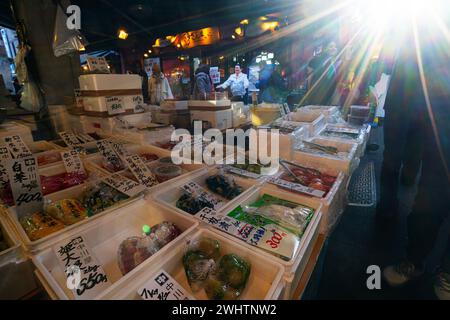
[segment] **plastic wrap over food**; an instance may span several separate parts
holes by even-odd
[[[88,211],[89,216],[94,215],[124,200],[128,199],[128,196],[124,194],[104,183],[94,180],[86,186],[80,198],[81,199],[81,203]]]
[[[239,195],[244,191],[242,187],[236,184],[236,183],[232,177],[224,174],[222,169],[217,175],[209,176],[206,180],[206,184],[209,190],[229,200],[233,199]]]
[[[48,203],[45,208],[45,213],[67,225],[71,225],[76,223],[88,217],[87,210],[81,204],[78,200],[74,199],[64,199],[53,202]]]

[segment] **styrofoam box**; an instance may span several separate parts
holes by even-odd
[[[66,234],[63,240],[75,236],[83,235],[92,253],[99,261],[112,284],[108,291],[124,286],[141,273],[146,273],[149,268],[159,262],[176,248],[178,243],[183,242],[184,238],[195,230],[198,224],[194,219],[162,208],[145,199],[140,199],[119,210],[116,210],[102,219],[75,231]],[[118,265],[117,252],[121,242],[129,237],[142,235],[142,225],[154,226],[164,221],[173,222],[183,233],[123,277]],[[66,276],[59,263],[53,249],[49,247],[32,257],[33,262],[43,277],[47,287],[51,289],[58,298],[63,300],[74,299],[73,293],[66,287]]]
[[[271,156],[272,140],[276,143],[278,139],[278,145],[279,159],[292,160],[296,143],[296,141],[302,140],[308,136],[308,132],[305,127],[299,126],[296,130],[291,133],[287,134],[281,133],[277,133],[271,130],[267,131],[267,154]],[[262,135],[258,134],[258,141],[257,146],[260,147],[261,145],[259,140]]]
[[[341,172],[337,172],[333,169],[323,169],[322,167],[321,173],[328,174],[336,177],[336,180],[331,189],[324,198],[319,198],[296,192],[292,192],[288,190],[267,182],[265,184],[268,188],[275,189],[284,192],[288,192],[298,199],[294,202],[306,205],[312,207],[316,207],[320,204],[322,204],[322,220],[321,220],[319,233],[328,236],[333,230],[340,218],[346,206],[347,192],[346,186],[347,178],[345,174]],[[318,166],[307,166],[316,170]],[[283,175],[283,171],[279,171],[278,176]]]
[[[325,118],[327,123],[332,123],[336,120],[334,119],[340,117],[340,113],[337,107],[335,106],[325,106],[313,105],[309,105],[307,106],[301,107],[301,110],[304,111],[315,114],[318,116],[319,114],[323,114]]]
[[[327,167],[336,169],[337,171],[341,171],[350,176],[359,165],[359,158],[356,157],[357,143],[347,141],[340,141],[327,139],[326,137],[316,137],[306,140],[306,141],[319,144],[325,146],[329,146],[337,148],[339,152],[345,152],[349,155],[345,158],[340,158],[336,156],[330,155],[310,153],[297,149],[293,151],[293,160],[301,164],[314,167],[319,166]]]
[[[29,144],[33,142],[33,137],[31,131],[31,130],[28,126],[21,124],[17,122],[5,122],[7,123],[0,124],[0,139],[2,139],[7,136],[17,135],[21,136],[23,141],[27,144]]]
[[[305,111],[302,112],[301,109],[298,111],[289,113],[289,114],[283,117],[283,119],[288,120],[293,122],[297,122],[301,125],[307,128],[311,137],[317,134],[326,124],[326,120],[323,114],[318,114]]]
[[[250,245],[233,236],[220,231],[224,236],[237,242],[246,247],[279,263],[283,266],[285,271],[284,274],[285,279],[295,278],[294,282],[290,283],[290,287],[285,287],[284,292],[284,299],[288,299],[298,285],[301,276],[305,268],[309,258],[307,254],[315,244],[313,240],[319,233],[322,216],[322,204],[321,203],[310,206],[315,209],[315,213],[307,227],[300,241],[299,247],[293,258],[289,261],[286,261],[262,249]],[[246,193],[246,195],[239,199],[239,204],[236,204],[233,209],[239,205],[244,206],[249,205],[257,201],[262,195],[267,194],[286,200],[298,203],[296,195],[289,192],[279,190],[265,186],[256,187]],[[202,222],[201,225],[207,225]]]
[[[130,198],[114,205],[99,213],[98,213],[91,217],[84,219],[77,223],[69,226],[65,226],[62,230],[60,230],[40,239],[33,241],[31,241],[22,227],[18,219],[16,207],[11,207],[3,211],[3,215],[7,218],[9,222],[12,226],[17,237],[28,252],[35,253],[45,249],[57,242],[62,240],[69,234],[75,233],[84,225],[89,223],[94,220],[98,219],[119,208],[126,207],[131,203],[140,197],[135,198]],[[87,186],[87,183],[79,185],[51,194],[44,197],[44,201],[50,201],[52,202],[65,199],[75,199],[81,196]]]
[[[212,128],[215,128],[221,130],[231,128],[233,125],[233,114],[231,109],[227,110],[215,111],[200,111],[194,110],[190,111],[191,122],[198,120],[205,121],[210,123]]]
[[[238,300],[275,300],[279,299],[284,286],[283,279],[283,267],[279,264],[268,258],[259,254],[247,247],[243,247],[238,243],[212,230],[200,228],[195,234],[188,236],[186,240],[194,241],[203,237],[214,239],[220,243],[221,255],[234,253],[247,260],[251,265],[251,272],[246,286]],[[188,292],[192,294],[197,300],[208,300],[207,296],[203,289],[194,294],[189,285],[182,262],[186,246],[186,241],[179,243],[157,263],[149,267],[137,277],[135,277],[122,286],[106,290],[98,299],[113,300],[135,300],[140,299],[137,290],[148,281],[161,269],[165,270],[173,278]]]
[[[122,124],[119,122],[118,118],[123,119],[128,122],[132,125],[142,124],[151,122],[151,113],[143,113],[128,115],[118,115],[114,117],[98,117],[84,116],[83,121],[83,132],[86,133],[93,133],[91,132],[102,133],[112,135],[116,133],[116,128],[121,128]]]
[[[2,278],[0,282],[0,299],[19,299],[21,298],[36,288],[36,284],[34,280],[30,261],[27,258],[15,233],[5,217],[0,213],[0,227],[4,239],[9,246],[6,250],[0,252],[0,274]]]
[[[166,100],[162,102],[161,103],[161,110],[166,111],[185,110],[187,110],[189,105],[189,102],[186,100],[179,101],[173,100]]]
[[[83,97],[83,103],[84,109],[85,111],[102,112],[108,112],[108,110],[106,100],[106,96],[96,97],[85,97],[87,96]],[[122,95],[124,96],[119,96],[123,99],[123,103],[125,110],[134,110],[136,103],[132,100],[137,96],[141,96],[141,97],[143,101],[142,95]]]
[[[139,75],[119,74],[90,74],[79,76],[80,90],[94,91],[107,90],[119,90],[142,89],[142,80]]]
[[[317,135],[318,137],[330,140],[346,142],[352,142],[357,143],[357,147],[355,155],[356,157],[360,158],[364,155],[367,143],[369,139],[370,135],[371,127],[366,125],[362,126],[355,126],[339,124],[327,124]],[[327,128],[340,128],[340,127],[344,128],[359,129],[360,133],[357,139],[351,139],[326,136],[322,136],[321,133],[327,130]]]
[[[173,133],[175,129],[172,125],[163,126],[152,123],[145,127],[155,127],[156,129],[152,130],[148,130],[144,128],[139,130],[116,128],[115,133],[120,136],[124,139],[134,143],[141,144],[153,145],[157,143],[165,143],[170,141]]]
[[[224,100],[189,100],[189,107],[222,107],[231,106],[231,101],[227,99],[222,99]]]
[[[247,191],[260,184],[259,180],[246,179],[225,173],[225,176],[233,178],[237,185],[241,186],[245,190],[242,194],[231,200],[222,197],[208,189],[206,185],[206,179],[210,176],[217,174],[221,171],[218,166],[214,167],[207,167],[192,173],[186,176],[182,179],[178,179],[176,183],[172,183],[164,188],[153,193],[153,197],[155,200],[163,205],[183,214],[190,214],[176,207],[176,203],[183,193],[181,186],[190,182],[195,182],[206,190],[215,195],[219,199],[225,203],[221,208],[216,211],[221,212],[227,212],[234,208],[241,198],[245,195]]]

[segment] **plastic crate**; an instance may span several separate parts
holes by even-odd
[[[199,228],[197,232],[186,239],[193,240],[203,237],[207,237],[219,241],[222,255],[232,253],[234,253],[245,259],[251,263],[251,272],[246,287],[239,298],[239,300],[276,300],[280,298],[283,290],[283,267],[269,258],[261,255],[247,247],[243,247],[238,243],[212,230]],[[192,294],[196,299],[203,300],[207,300],[207,297],[203,290],[193,293],[188,283],[182,261],[186,246],[185,242],[179,242],[156,264],[150,266],[138,276],[128,282],[121,287],[115,287],[105,292],[99,299],[118,300],[131,300],[140,299],[137,290],[161,269],[170,274],[187,292]]]
[[[194,231],[198,224],[194,219],[159,207],[144,199],[140,199],[121,209],[115,210],[112,214],[85,227],[66,234],[62,240],[75,236],[82,235],[89,245],[91,252],[99,261],[112,284],[107,290],[112,290],[126,285],[135,277],[142,272],[146,273],[149,268],[159,262],[165,257],[175,250],[178,243],[182,242],[185,237]],[[169,221],[173,223],[181,230],[182,234],[162,248],[131,271],[123,276],[118,266],[117,251],[121,242],[129,237],[142,235],[142,225],[155,225],[164,221]],[[45,287],[50,291],[50,295],[63,300],[75,299],[73,293],[66,287],[66,276],[59,264],[53,249],[49,247],[31,258],[40,274]]]

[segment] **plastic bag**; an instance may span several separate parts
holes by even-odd
[[[21,99],[21,107],[27,110],[34,112],[38,112],[40,109],[40,98],[39,91],[36,85],[32,82],[25,82],[23,85]]]
[[[78,200],[74,199],[64,199],[53,202],[50,202],[45,209],[45,213],[58,220],[64,223],[66,226],[74,224],[88,217],[86,208],[84,208]]]
[[[88,43],[78,30],[69,30],[67,27],[67,20],[68,18],[61,7],[61,5],[57,5],[56,17],[55,22],[53,41],[53,51],[55,56],[58,57],[83,50]]]

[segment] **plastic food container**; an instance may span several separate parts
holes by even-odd
[[[189,239],[193,240],[205,237],[215,239],[220,242],[221,250],[221,255],[225,254],[234,253],[245,259],[251,263],[251,272],[245,289],[238,300],[275,300],[280,299],[284,287],[283,276],[284,271],[282,266],[271,259],[261,255],[250,248],[241,246],[240,244],[212,230],[201,228],[194,235],[188,236],[185,240]],[[194,295],[187,280],[182,262],[186,241],[180,241],[161,259],[158,264],[148,265],[145,271],[122,286],[113,288],[105,292],[99,299],[118,300],[131,300],[140,299],[137,290],[161,269],[165,271],[181,285],[185,291],[193,295],[195,299],[204,300],[208,299],[203,290],[201,290]]]
[[[32,144],[33,140],[31,129],[27,126],[17,122],[5,122],[7,123],[0,124],[0,140],[4,137],[14,135],[18,135],[22,137],[23,141],[27,144]]]
[[[170,180],[179,176],[182,174],[182,168],[179,166],[167,164],[165,165],[158,165],[153,171],[157,179],[160,183]]]
[[[260,106],[256,107],[252,107],[250,108],[251,120],[253,125],[256,126],[264,125],[270,123],[280,117],[281,111],[280,112],[280,108],[277,104],[276,106],[268,107],[264,107]]]
[[[278,190],[281,192],[289,192],[292,196],[297,198],[294,202],[306,205],[310,207],[317,207],[322,203],[322,216],[319,233],[327,236],[330,235],[334,228],[337,224],[344,210],[347,203],[347,185],[346,183],[348,178],[343,172],[338,172],[334,169],[324,169],[324,167],[319,169],[317,166],[307,166],[310,168],[316,169],[325,174],[328,174],[336,177],[334,184],[328,192],[323,198],[319,198],[312,196],[288,190],[267,182],[263,185],[271,189]],[[284,172],[279,172],[280,177]]]
[[[335,106],[327,106],[313,105],[309,105],[307,106],[301,107],[301,111],[306,111],[311,113],[315,113],[318,117],[319,114],[323,114],[325,118],[327,123],[335,123],[340,121],[338,120],[343,120],[337,107]]]
[[[325,146],[329,146],[337,148],[338,152],[343,152],[347,153],[347,157],[342,157],[319,153],[313,153],[308,150],[302,150],[296,149],[294,152],[293,161],[303,165],[308,166],[313,168],[322,167],[326,169],[334,169],[338,172],[341,171],[350,177],[359,164],[359,158],[356,157],[356,151],[358,147],[358,144],[353,142],[348,142],[336,140],[332,140],[322,137],[317,137],[306,140],[307,141]]]
[[[259,180],[241,178],[234,175],[224,174],[232,178],[233,178],[237,185],[241,186],[245,190],[240,195],[231,200],[226,199],[209,190],[206,185],[206,179],[211,176],[218,174],[221,171],[218,166],[215,167],[207,167],[192,173],[186,176],[182,179],[178,179],[175,183],[170,183],[164,188],[159,189],[153,193],[153,198],[158,202],[180,213],[190,215],[190,214],[177,207],[176,204],[177,200],[183,195],[182,186],[190,182],[194,182],[216,196],[216,197],[224,202],[224,205],[217,211],[222,212],[230,210],[230,206],[234,206],[244,195],[249,190],[253,187],[260,184]]]
[[[61,162],[56,164],[55,164],[41,168],[38,169],[40,176],[50,177],[58,175],[64,173],[66,173],[66,169],[63,163]],[[91,168],[85,168],[87,176],[86,180],[85,180],[81,183],[84,183],[88,178],[92,172],[93,171],[89,169]],[[65,189],[61,189],[55,192],[58,192],[64,190],[69,190],[77,186],[78,185],[74,185]],[[42,184],[41,182],[41,186],[42,188]]]
[[[322,114],[318,114],[313,112],[302,111],[302,109],[295,112],[291,112],[282,119],[286,120],[299,123],[299,125],[304,126],[308,132],[310,137],[314,136],[324,127],[326,123],[326,119]]]
[[[3,215],[0,214],[0,227],[4,240],[9,247],[6,250],[0,251],[0,274],[2,278],[0,284],[0,299],[4,300],[8,299],[20,299],[31,291],[35,289],[36,287],[30,262],[25,255],[18,239],[13,231],[13,229]]]
[[[66,226],[62,229],[37,240],[33,241],[30,240],[19,221],[15,207],[11,207],[2,211],[2,215],[6,218],[11,225],[17,237],[24,246],[25,249],[33,254],[45,249],[54,244],[64,239],[69,234],[78,233],[81,227],[108,214],[118,208],[126,208],[133,202],[140,198],[137,198],[130,198],[124,201],[119,202],[103,211],[98,213],[91,217],[84,219],[79,222],[69,226]],[[85,189],[87,184],[83,184],[75,187],[51,194],[45,197],[45,200],[50,200],[53,202],[64,199],[70,199],[79,198]]]
[[[292,282],[288,283],[284,290],[282,299],[289,299],[297,287],[310,256],[310,253],[315,244],[315,240],[318,236],[322,217],[322,204],[321,203],[314,205],[309,205],[316,210],[303,235],[300,240],[300,244],[294,256],[290,261],[286,261],[268,252],[257,247],[252,246],[230,235],[220,231],[226,237],[235,241],[237,241],[243,246],[281,264],[284,268],[284,275],[285,279],[293,278]],[[286,200],[299,203],[298,198],[295,194],[265,186],[261,186],[249,191],[245,196],[241,198],[239,202],[233,209],[239,205],[243,206],[248,205],[253,203],[265,194],[267,194]]]
[[[318,137],[330,140],[345,142],[353,142],[358,144],[357,149],[355,155],[356,157],[360,158],[364,155],[365,151],[366,145],[368,141],[370,134],[371,127],[367,125],[360,126],[356,126],[337,124],[328,124],[318,133]],[[324,134],[328,129],[333,130],[338,129],[336,130],[349,129],[358,130],[357,137],[353,138],[349,137],[339,137],[329,136]]]
[[[192,233],[198,224],[194,219],[165,209],[155,205],[150,201],[141,199],[115,211],[112,214],[85,227],[65,234],[63,240],[78,235],[82,235],[88,244],[91,252],[99,261],[112,284],[107,290],[114,290],[125,286],[142,273],[148,274],[147,270],[159,263],[172,252],[177,245],[182,242],[188,234]],[[169,221],[175,224],[183,233],[173,240],[124,276],[119,269],[117,258],[118,248],[122,241],[129,237],[142,235],[142,225],[152,226],[165,221]],[[44,282],[44,286],[51,290],[50,295],[62,300],[74,299],[74,294],[66,287],[66,277],[52,248],[50,247],[35,255],[32,259]]]

